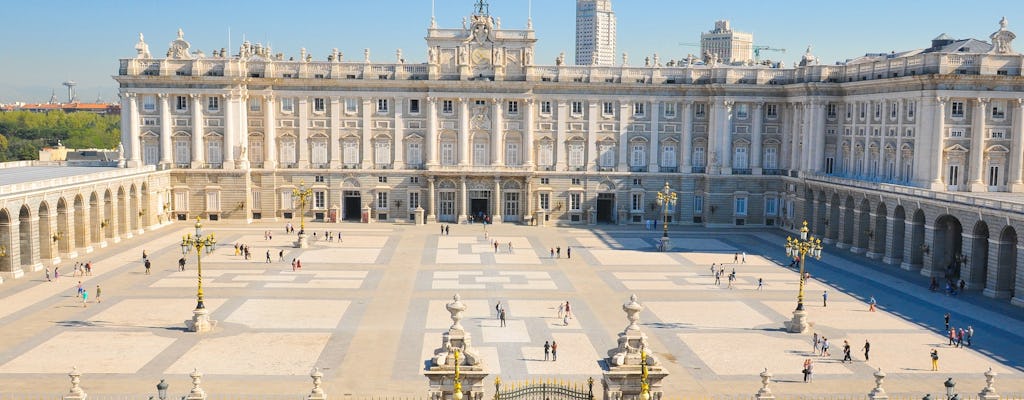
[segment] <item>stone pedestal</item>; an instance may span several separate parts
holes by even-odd
[[[189,375],[192,381],[193,386],[188,395],[183,399],[188,400],[206,400],[207,396],[204,390],[200,387],[201,381],[203,374],[196,369]]]
[[[201,309],[198,308],[193,311],[193,318],[185,322],[190,332],[200,333],[204,333],[212,331],[217,321],[212,321],[209,316],[208,311],[206,308]]]
[[[300,233],[297,235],[297,239],[294,243],[294,247],[297,248],[308,248],[309,246],[307,235],[304,233]]]
[[[617,220],[618,221],[616,221],[618,225],[625,225],[628,221],[628,213],[625,207],[620,207],[618,211]]]
[[[671,250],[671,239],[668,237],[664,237],[664,236],[660,238],[659,245],[659,251],[666,252],[670,250]]]
[[[413,222],[417,225],[423,225],[425,222],[425,210],[420,207],[417,207],[414,211],[414,215],[415,221]]]
[[[766,368],[763,372],[758,375],[761,377],[762,386],[756,394],[755,397],[756,400],[774,400],[775,397],[771,391],[769,386],[773,375]]]
[[[543,210],[539,210],[535,213],[536,225],[536,226],[541,227],[546,226],[547,220],[547,211]]]
[[[794,310],[792,319],[785,322],[785,326],[787,331],[791,333],[803,333],[808,329],[809,325],[806,319],[807,314],[805,310]]]
[[[88,396],[86,392],[80,387],[80,380],[81,374],[76,367],[75,366],[69,374],[71,383],[71,387],[68,394],[62,397],[63,400],[85,400]]]
[[[646,384],[650,400],[660,400],[663,393],[663,379],[668,376],[668,371],[662,367],[657,357],[648,351],[647,336],[640,330],[639,321],[639,314],[644,308],[638,301],[637,295],[633,294],[629,302],[623,305],[623,310],[627,315],[627,319],[630,323],[618,336],[617,347],[608,351],[608,356],[605,360],[608,368],[603,374],[602,378],[603,396],[604,400],[640,400]]]
[[[997,375],[990,367],[986,373],[984,374],[986,378],[986,386],[979,393],[979,398],[982,400],[999,400],[1000,398],[994,387],[994,380]]]
[[[591,207],[588,211],[588,225],[596,225],[597,221],[597,212],[595,208]]]
[[[886,375],[880,368],[873,373],[873,375],[875,378],[875,386],[869,394],[868,397],[871,400],[888,400],[889,397],[882,386]]]
[[[453,298],[453,302],[446,305],[453,323],[447,332],[443,333],[441,346],[434,350],[434,354],[428,362],[429,367],[423,372],[429,383],[428,394],[430,400],[455,400],[456,384],[457,379],[463,400],[484,400],[484,380],[488,375],[480,358],[471,344],[471,335],[466,331],[460,322],[467,307],[461,300],[457,293]]]

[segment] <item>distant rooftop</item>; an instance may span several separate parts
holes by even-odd
[[[0,186],[4,186],[52,179],[87,175],[112,171],[120,169],[115,167],[85,167],[54,165],[52,166],[19,166],[8,168],[4,168],[0,167]]]

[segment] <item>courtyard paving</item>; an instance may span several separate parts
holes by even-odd
[[[599,380],[604,358],[627,323],[621,306],[635,292],[646,307],[640,318],[653,350],[671,374],[664,383],[668,397],[750,396],[761,386],[757,374],[766,368],[776,376],[772,388],[778,396],[816,393],[865,395],[873,386],[872,372],[879,368],[887,373],[886,388],[891,393],[941,393],[944,379],[954,376],[962,393],[975,395],[984,385],[984,370],[998,371],[997,387],[1001,394],[1024,393],[1024,310],[971,293],[957,298],[929,292],[924,278],[828,246],[822,260],[808,260],[807,310],[815,331],[832,342],[831,358],[812,354],[811,334],[790,334],[781,329],[795,305],[797,272],[789,268],[781,247],[785,236],[777,230],[673,229],[673,250],[663,253],[653,251],[661,231],[645,231],[641,226],[551,227],[452,225],[448,236],[438,235],[439,225],[310,224],[322,239],[324,230],[343,233],[343,242],[314,241],[310,249],[294,249],[278,223],[239,224],[206,222],[206,232],[216,234],[221,246],[202,259],[205,303],[217,325],[215,332],[199,336],[183,329],[195,306],[196,258],[189,254],[186,272],[177,270],[180,236],[192,230],[191,222],[171,224],[77,259],[94,262],[93,276],[72,277],[71,260],[62,264],[60,281],[48,282],[40,271],[0,286],[0,393],[59,394],[68,390],[67,372],[75,365],[83,372],[82,385],[91,395],[124,394],[152,395],[154,383],[166,378],[172,393],[186,394],[190,386],[187,374],[196,368],[205,374],[202,386],[211,394],[303,395],[311,389],[309,370],[315,366],[325,372],[324,387],[329,396],[423,396],[427,387],[422,371],[451,321],[444,306],[457,292],[469,308],[463,321],[490,375],[507,382],[555,379],[583,383],[589,376]],[[975,327],[974,347],[952,348],[942,334],[944,312],[951,312],[954,327]],[[715,284],[709,268],[713,262],[738,274],[734,288]],[[815,359],[814,383],[804,384],[800,372],[804,358]],[[542,346],[547,339],[559,342],[558,361],[544,361]],[[250,244],[252,259],[234,255],[233,243]],[[852,344],[854,363],[841,363],[843,340]],[[575,316],[565,324],[557,308],[568,300]],[[153,275],[145,275],[140,258],[145,249],[153,261]],[[940,372],[930,371],[929,350],[940,351]],[[498,301],[506,308],[507,326],[501,327],[494,310]],[[79,280],[91,295],[85,306],[75,294]],[[874,295],[880,310],[869,313],[866,301]],[[869,362],[860,350],[866,340],[872,343]],[[302,261],[302,270],[292,271],[291,259]],[[561,258],[549,256],[554,247],[561,247]],[[745,253],[745,262],[733,262],[736,253]],[[822,304],[822,292],[830,293],[827,307]],[[95,299],[96,285],[102,286],[102,298]]]

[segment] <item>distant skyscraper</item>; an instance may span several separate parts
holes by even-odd
[[[715,28],[709,32],[701,34],[701,57],[707,57],[713,54],[718,56],[718,60],[723,63],[742,62],[753,59],[753,34],[740,32],[732,31],[728,20],[720,20],[715,22]]]
[[[615,59],[616,37],[616,18],[611,6],[611,0],[577,0],[576,41],[576,65],[612,65]]]

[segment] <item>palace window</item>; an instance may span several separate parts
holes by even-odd
[[[736,197],[734,203],[734,211],[735,215],[739,216],[743,216],[747,215],[747,197]]]
[[[176,110],[180,111],[184,111],[188,109],[188,98],[185,96],[176,96]]]
[[[207,162],[211,164],[221,164],[223,155],[222,148],[222,141],[218,138],[214,139],[211,135],[211,137],[207,138],[206,144],[207,148]]]
[[[473,143],[473,150],[472,159],[473,165],[484,166],[489,164],[488,145],[487,143]]]
[[[569,167],[582,167],[585,165],[584,160],[584,144],[577,142],[568,144],[568,163]]]
[[[378,99],[377,102],[377,113],[387,113],[389,110],[389,100],[387,99]]]
[[[314,98],[314,107],[313,111],[317,113],[322,113],[326,111],[326,107],[325,100],[324,98]]]
[[[667,118],[675,118],[677,111],[677,103],[671,102],[670,103],[666,103],[662,106],[664,106],[664,117]]]
[[[611,144],[602,144],[599,149],[599,155],[600,166],[606,168],[614,166],[615,162],[615,146]]]
[[[326,192],[322,191],[313,191],[313,209],[326,209]]]
[[[374,143],[375,151],[375,163],[379,165],[391,165],[391,145],[390,141],[385,140],[381,140]]]
[[[249,110],[251,112],[260,112],[262,107],[262,99],[253,97],[255,98],[250,98],[248,102]]]
[[[359,143],[354,140],[346,140],[343,144],[343,163],[348,164],[354,164],[359,163]]]
[[[965,135],[965,128],[951,128],[949,132],[949,136],[952,137],[964,137]]]
[[[551,114],[552,105],[550,101],[542,101],[541,104],[540,110],[541,114]]]
[[[825,172],[826,174],[830,174],[834,173],[834,167],[835,161],[834,157],[829,156],[831,157],[826,157],[825,162]]]
[[[952,186],[959,185],[959,179],[960,165],[948,165],[947,181],[947,185]]]
[[[208,97],[208,111],[218,111],[219,109],[219,102],[220,98],[215,96],[210,96],[212,97]]]
[[[677,167],[676,148],[675,144],[667,144],[662,146],[661,166],[671,168]]]
[[[637,212],[641,212],[644,210],[643,197],[643,193],[636,192],[631,194],[631,211]]]
[[[826,107],[827,118],[832,119],[836,118],[837,115],[836,104],[832,103],[828,103]]]
[[[991,109],[993,119],[1003,119],[1005,116],[1005,111],[1001,105],[995,102],[993,102]]]
[[[706,113],[706,105],[703,103],[695,103],[693,108],[695,117],[700,119],[705,117]]]
[[[734,152],[733,167],[739,169],[745,169],[749,167],[749,160],[748,151],[747,147],[735,147]]]
[[[704,200],[703,196],[694,196],[693,201],[693,210],[695,215],[703,214],[703,206]]]
[[[692,161],[692,166],[701,167],[706,166],[706,152],[704,146],[696,146],[693,148]]]
[[[538,204],[539,202],[539,207],[544,210],[549,210],[550,208],[550,193],[539,193]]]
[[[569,193],[569,207],[570,211],[580,211],[582,204],[581,200],[582,196],[582,193]]]
[[[351,99],[345,99],[345,112],[348,114],[353,114],[358,112],[359,106],[359,100],[350,98]]]
[[[294,110],[294,99],[292,98],[282,98],[281,101],[281,111],[285,113],[292,113]]]
[[[765,109],[765,113],[768,118],[773,119],[778,117],[778,106],[775,104],[767,104]]]
[[[388,181],[388,177],[386,176],[378,176],[378,183],[387,183]]]
[[[144,111],[156,111],[156,101],[154,96],[143,96],[142,107]]]
[[[571,113],[577,115],[582,114],[583,112],[583,102],[579,101],[575,101],[571,102]]]
[[[553,144],[550,142],[546,142],[540,144],[538,151],[538,166],[549,166],[553,164]]]
[[[635,102],[633,105],[633,115],[636,116],[641,117],[645,115],[645,104],[647,103],[641,102]]]
[[[451,100],[443,100],[442,103],[442,113],[445,114],[453,114],[454,112],[453,101]]]
[[[891,119],[895,119],[898,115],[898,103],[894,102],[890,104],[890,117]]]
[[[735,110],[736,110],[735,114],[737,119],[744,120],[748,118],[749,114],[749,106],[746,104],[737,104]]]
[[[517,115],[519,112],[519,103],[520,102],[512,100],[514,101],[508,101],[507,104],[507,111],[509,115]]]
[[[296,162],[296,142],[294,137],[289,137],[291,138],[282,139],[280,144],[279,151],[279,159],[281,163],[288,164],[292,164]]]
[[[993,186],[993,187],[1002,185],[999,179],[1000,165],[989,165],[988,182],[988,186]]]
[[[377,195],[377,203],[376,205],[378,209],[387,209],[388,207],[388,192],[378,192]]]
[[[442,165],[455,165],[455,142],[442,142],[441,145],[441,161],[440,159]]]
[[[951,116],[955,118],[964,118],[964,103],[960,101],[955,101],[951,103]]]
[[[614,114],[614,104],[611,102],[604,102],[602,105],[602,115],[607,116],[615,115]]]
[[[417,166],[423,164],[422,153],[422,147],[420,142],[410,142],[406,144],[408,148],[407,157],[407,164],[413,165]]]
[[[765,200],[765,214],[768,216],[776,216],[778,212],[778,198],[772,197],[767,197]]]
[[[763,164],[764,168],[769,169],[778,169],[778,149],[775,147],[765,147],[764,150],[763,160]]]
[[[420,112],[420,100],[418,99],[410,99],[409,102],[409,113],[414,114],[419,114]]]
[[[506,143],[505,156],[505,166],[520,166],[521,164],[519,149],[519,143],[513,143],[509,142],[511,143]]]
[[[577,186],[581,185],[581,179],[579,178],[571,178],[571,185]]]
[[[1005,130],[1001,129],[992,129],[990,132],[990,138],[995,139],[1004,139],[1006,135],[1005,134]]]
[[[879,118],[881,117],[882,109],[882,104],[880,103],[876,103],[875,106],[874,114],[874,118],[878,119]]]
[[[646,148],[645,144],[641,143],[635,143],[631,147],[630,167],[642,167],[646,165]]]
[[[418,208],[420,208],[420,192],[409,192],[409,208],[410,210],[414,210]]]

